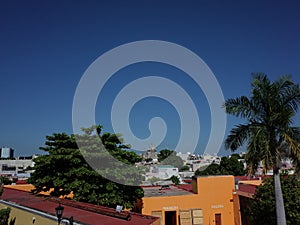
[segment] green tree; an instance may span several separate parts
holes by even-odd
[[[290,150],[294,158],[299,159],[300,154],[299,149],[300,128],[292,126],[292,119],[296,114],[300,100],[300,90],[299,85],[294,84],[288,76],[284,76],[272,83],[265,74],[254,74],[250,98],[243,96],[233,99],[227,99],[224,105],[227,113],[247,120],[247,124],[241,124],[232,129],[225,142],[226,148],[235,151],[247,141],[247,154],[245,159],[248,164],[248,171],[253,173],[257,168],[259,161],[262,161],[266,169],[273,168],[276,205],[277,225],[286,225],[286,220],[279,173],[281,158],[280,160],[281,151],[285,151]]]
[[[181,172],[185,171],[189,171],[190,170],[190,166],[188,165],[183,165],[180,169],[179,171]]]
[[[148,163],[153,161],[153,159],[151,158],[146,158],[145,161],[146,162]]]
[[[132,208],[136,200],[143,197],[143,191],[140,187],[132,186],[126,186],[109,180],[100,175],[97,171],[89,165],[79,149],[75,140],[75,135],[68,135],[65,133],[56,133],[46,137],[45,147],[39,149],[46,151],[48,154],[40,156],[34,160],[35,164],[34,171],[28,181],[35,186],[34,193],[38,193],[51,190],[51,195],[56,196],[66,196],[72,192],[75,200],[93,203],[111,207],[118,205],[122,205],[127,208]],[[101,138],[102,142],[110,154],[126,164],[133,164],[142,159],[133,152],[123,150],[123,147],[126,147],[118,137],[120,135],[105,133],[101,135],[102,126],[94,126],[84,130],[83,140],[95,140],[91,136]],[[89,145],[88,148],[94,150],[95,145]],[[123,171],[119,170],[115,173],[122,175]],[[93,133],[96,129],[97,133]],[[94,162],[99,163],[99,161]]]
[[[244,171],[244,167],[243,163],[238,161],[238,157],[234,155],[233,154],[230,158],[228,157],[222,157],[220,163],[220,168],[221,174],[225,175],[229,175],[240,176],[245,174]]]
[[[232,175],[237,176],[244,175],[244,167],[242,162],[239,162],[237,157],[235,156],[231,156],[230,158],[228,157],[222,157],[220,163],[220,165],[214,163],[209,165],[207,168],[201,171],[199,169],[195,171],[195,175],[197,176],[210,175]]]
[[[199,170],[199,169],[195,171],[195,175],[197,176],[212,175],[220,175],[222,174],[220,170],[220,166],[217,164],[213,163],[211,164],[210,164],[207,168],[202,171]]]
[[[4,176],[0,176],[0,184],[8,185],[12,184],[12,182],[8,177]]]
[[[10,220],[9,220],[11,209],[10,207],[6,207],[8,208],[1,209],[0,212],[0,225],[14,225],[16,220],[16,217],[15,217]],[[3,185],[1,185],[1,189],[0,196],[2,196],[3,190]]]
[[[122,139],[119,134],[104,133],[101,135],[102,126],[93,126],[94,130],[97,130],[97,134],[89,132],[91,128],[82,135],[76,135],[76,142],[80,147],[80,151],[83,155],[85,160],[100,174],[110,180],[115,182],[133,186],[139,186],[144,178],[143,173],[144,173],[144,169],[140,167],[136,167],[132,166],[137,162],[139,162],[143,159],[134,152],[123,150],[130,147],[129,145],[125,145]]]
[[[0,224],[3,225],[8,225],[9,219],[9,217],[11,209],[8,207],[9,208],[1,209],[0,212]]]
[[[171,180],[173,184],[178,185],[180,184],[180,180],[177,176],[173,175],[170,179]]]
[[[160,150],[157,156],[158,156],[158,161],[161,162],[171,155],[173,154],[173,155],[175,154],[176,156],[176,152],[174,150],[164,149],[162,150]]]
[[[165,165],[171,165],[177,168],[182,168],[183,164],[183,160],[178,156],[176,156],[176,152],[173,153],[166,158],[161,162],[160,163],[160,164]]]
[[[262,185],[257,188],[254,196],[254,200],[250,202],[250,206],[247,208],[246,213],[249,217],[251,224],[260,225],[276,225],[276,212],[274,192],[273,178],[269,178],[264,180]],[[298,181],[296,176],[281,176],[281,183],[284,202],[286,214],[286,221],[288,225],[300,224],[300,182]]]

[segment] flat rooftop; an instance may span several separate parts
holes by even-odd
[[[157,186],[143,187],[144,193],[144,197],[153,197],[170,196],[176,196],[189,195],[193,195],[194,193],[183,188],[180,188],[180,184],[178,187],[171,185],[168,187],[161,188],[163,187],[161,186]]]

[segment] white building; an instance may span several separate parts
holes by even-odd
[[[155,166],[150,166],[150,170],[147,174],[146,172],[146,179],[153,178],[153,177],[157,178],[161,180],[165,180],[170,178],[173,176],[177,176],[179,175],[178,168],[175,167],[170,165],[159,165]]]
[[[181,158],[184,162],[185,163],[188,161],[189,157],[191,154],[190,152],[184,153],[178,152],[176,155]]]
[[[188,163],[191,165],[193,171],[197,171],[196,170],[201,168],[205,168],[211,164],[213,163],[220,164],[221,158],[219,156],[215,155],[203,154],[205,155],[190,155],[187,162]]]
[[[154,163],[157,163],[158,162],[158,158],[156,148],[152,145],[150,145],[147,151],[143,152],[142,157],[144,159],[152,159],[153,164]]]
[[[30,171],[25,170],[30,166],[31,167],[35,166],[34,165],[34,161],[33,163],[32,159],[21,159],[17,158],[15,159],[1,159],[0,162],[0,175],[12,176],[17,177],[21,177],[28,178],[30,175]]]
[[[14,156],[14,150],[12,148],[6,147],[2,147],[1,150],[1,155],[0,157],[3,158],[13,158]]]

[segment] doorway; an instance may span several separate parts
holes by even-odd
[[[215,225],[222,225],[221,220],[221,214],[219,213],[220,214],[215,214]]]
[[[176,225],[176,211],[165,211],[165,225]]]

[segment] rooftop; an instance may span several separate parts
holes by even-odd
[[[242,180],[238,182],[238,188],[237,193],[238,195],[250,198],[253,198],[253,196],[257,187],[258,186],[262,184],[263,180]]]
[[[155,186],[143,187],[144,193],[144,197],[152,197],[171,196],[177,196],[186,195],[190,195],[194,194],[191,191],[191,186],[189,183],[188,185],[184,185],[184,187],[180,185],[177,187],[172,185],[168,186],[168,185],[159,186]]]
[[[239,181],[239,184],[251,185],[258,186],[262,184],[263,180],[242,180],[244,181]]]
[[[61,199],[42,195],[42,196],[33,195],[27,191],[23,191],[12,188],[6,186],[2,195],[1,199],[7,202],[39,211],[45,213],[49,215],[55,216],[55,207],[57,207],[59,202],[64,208],[64,217],[68,218],[72,216],[74,217],[74,221],[80,223],[90,225],[98,225],[100,220],[102,225],[116,225],[114,224],[123,225],[149,225],[158,219],[157,218],[150,216],[143,215],[124,211],[120,213],[116,213],[115,209],[95,205],[87,203],[78,202],[71,200],[65,199]]]
[[[177,168],[171,165],[155,165],[156,167],[161,168]]]
[[[17,190],[28,192],[32,192],[30,191],[34,189],[34,186],[32,184],[22,183],[24,184],[10,185],[5,185],[6,188]],[[49,196],[51,191],[54,189],[50,189],[49,191],[45,192],[40,192],[40,195],[44,195]],[[71,198],[73,197],[73,194],[71,193],[68,195],[64,197]]]

